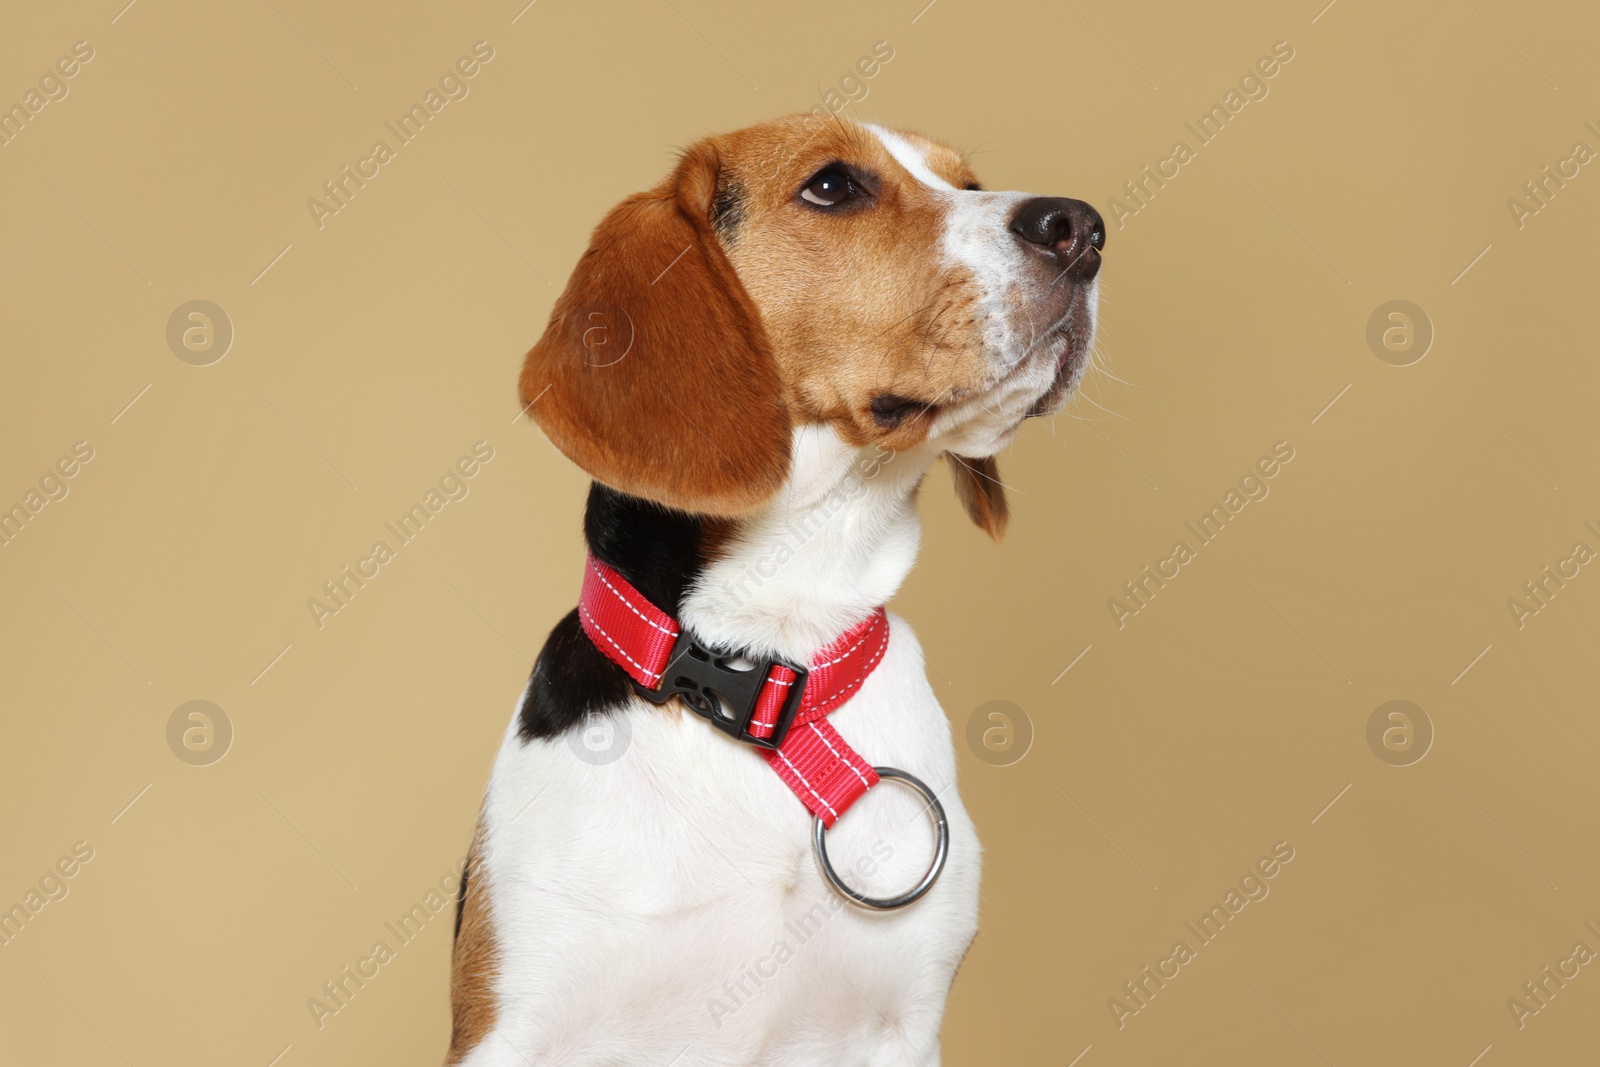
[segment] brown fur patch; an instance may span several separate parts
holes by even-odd
[[[702,532],[700,540],[700,551],[703,562],[707,565],[724,557],[730,549],[732,543],[740,531],[740,526],[737,521],[719,517],[708,517],[702,520]]]
[[[879,443],[898,450],[923,441],[934,412],[886,426],[872,417],[872,399],[887,394],[937,407],[965,397],[986,383],[992,369],[982,349],[975,279],[938,253],[949,205],[948,194],[926,187],[898,163],[869,128],[806,116],[762,124],[719,139],[724,180],[736,180],[743,192],[739,240],[727,252],[765,324],[796,421],[831,422],[851,444]],[[813,210],[797,200],[811,177],[833,164],[860,178],[869,207],[863,210]],[[929,164],[959,188],[973,178],[956,153],[939,145]],[[915,135],[906,135],[921,147],[933,144]]]
[[[924,159],[930,170],[957,189],[963,189],[970,185],[977,184],[977,178],[967,163],[964,156],[953,148],[914,131],[896,130],[899,135],[923,153]]]
[[[997,461],[992,457],[974,459],[957,456],[953,453],[944,453],[951,471],[956,494],[972,521],[987,532],[996,541],[1002,540],[1009,517],[1009,509],[1004,487],[999,481]]]
[[[691,512],[732,516],[758,506],[781,486],[789,467],[790,427],[783,386],[762,321],[712,230],[711,215],[722,160],[717,141],[704,141],[690,149],[670,177],[653,191],[627,198],[602,221],[557,303],[544,335],[527,355],[519,386],[523,404],[556,446],[594,478],[619,490]]]
[[[458,1064],[494,1028],[498,1009],[493,990],[493,981],[498,969],[499,947],[492,919],[488,873],[483,864],[484,834],[481,815],[469,854],[466,894],[462,906],[460,927],[453,947],[451,980],[453,1027],[446,1066]]]

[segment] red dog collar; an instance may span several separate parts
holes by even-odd
[[[598,649],[631,676],[640,695],[659,705],[676,696],[723,731],[760,749],[771,766],[827,828],[865,791],[880,781],[876,770],[844,741],[825,716],[854,694],[883,657],[889,641],[889,622],[882,606],[815,655],[809,668],[771,658],[745,670],[727,665],[740,655],[708,647],[650,602],[612,568],[590,554],[579,604],[580,624]]]

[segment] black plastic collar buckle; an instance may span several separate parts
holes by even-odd
[[[734,738],[762,749],[780,748],[798,712],[809,669],[780,659],[756,660],[748,670],[729,666],[730,660],[747,659],[743,654],[713,651],[686,630],[680,634],[663,672],[659,688],[649,688],[635,681],[634,688],[644,698],[658,705],[680,696],[688,707]],[[783,666],[795,674],[779,711],[777,722],[770,737],[758,737],[749,733],[759,698],[773,666]]]

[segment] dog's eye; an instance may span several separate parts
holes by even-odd
[[[810,203],[825,207],[835,206],[850,198],[855,193],[849,177],[840,169],[830,168],[817,174],[801,192],[801,197]]]

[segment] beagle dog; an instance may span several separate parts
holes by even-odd
[[[917,490],[928,469],[943,456],[967,514],[998,540],[1008,513],[994,458],[1027,419],[1059,410],[1090,360],[1105,225],[1083,201],[984,190],[959,152],[916,134],[812,115],[779,119],[692,145],[661,185],[623,200],[597,227],[519,378],[523,408],[562,452],[594,479],[583,524],[589,550],[579,607],[554,626],[496,756],[464,874],[453,955],[453,1031],[447,1063],[483,1067],[538,1065],[937,1065],[944,1000],[977,927],[980,845],[957,793],[951,730],[930,686],[912,629],[881,610],[907,576],[918,548]]]

